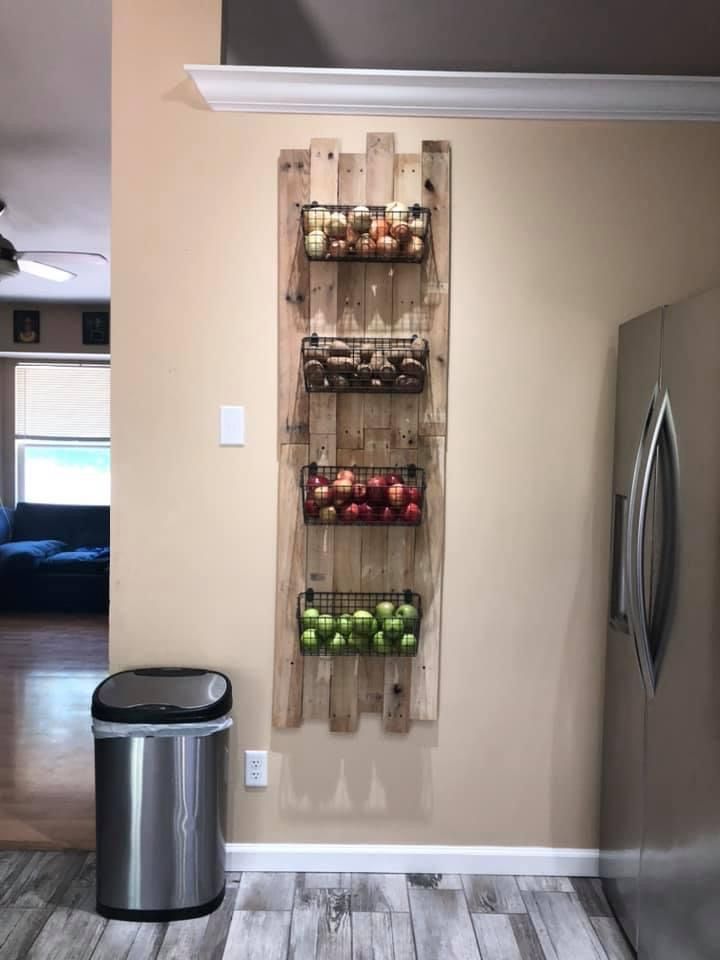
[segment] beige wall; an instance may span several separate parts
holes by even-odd
[[[114,667],[143,663],[200,662],[230,671],[236,688],[231,839],[238,841],[343,841],[594,846],[596,834],[616,329],[619,322],[663,301],[674,300],[720,281],[720,126],[689,125],[509,122],[246,116],[207,112],[183,74],[182,63],[218,61],[219,0],[127,0],[114,6],[113,71],[113,538],[111,658]],[[331,736],[322,722],[276,733],[270,729],[276,512],[276,158],[281,147],[305,147],[312,136],[339,136],[346,151],[363,150],[366,130],[394,129],[400,151],[417,150],[421,138],[449,138],[453,149],[452,295],[446,568],[440,720],[403,737],[382,735],[377,717],[363,717],[357,736]],[[217,407],[225,401],[247,405],[247,447],[221,450],[217,445]],[[271,748],[271,784],[266,792],[246,793],[241,786],[240,751],[247,746]]]
[[[109,310],[108,304],[39,303],[15,303],[7,301],[0,303],[0,352],[45,353],[68,353],[109,354],[109,346],[82,345],[82,311]],[[40,310],[40,335],[41,339],[39,344],[16,344],[13,340],[13,313],[15,309],[32,310]]]

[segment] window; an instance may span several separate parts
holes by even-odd
[[[107,364],[71,363],[20,363],[15,368],[15,427],[17,500],[48,503],[83,504],[110,504],[110,369]]]

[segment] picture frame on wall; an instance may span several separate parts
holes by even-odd
[[[40,312],[37,310],[21,310],[13,311],[13,341],[17,344],[27,345],[40,343]]]
[[[109,345],[110,341],[110,315],[109,311],[85,311],[82,315],[82,341],[83,345]]]

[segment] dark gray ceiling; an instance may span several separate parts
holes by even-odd
[[[482,0],[278,0],[223,0],[223,63],[252,65],[496,71],[703,75],[720,75],[720,0]]]

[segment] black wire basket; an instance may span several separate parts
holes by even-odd
[[[307,525],[328,525],[417,527],[421,522],[424,508],[425,480],[424,470],[414,465],[389,467],[357,466],[344,467],[334,466],[320,466],[313,462],[301,469],[300,483],[304,520]]]
[[[309,589],[297,596],[297,616],[300,650],[305,656],[416,656],[419,648],[422,608],[420,595],[411,591],[356,593],[330,592],[317,592]]]
[[[411,205],[395,202],[378,206],[359,204],[320,204],[313,202],[302,207],[301,218],[305,251],[308,259],[315,261],[386,262],[397,263],[421,263],[425,257],[430,239],[430,209],[417,204]]]
[[[416,335],[407,338],[375,337],[340,338],[336,337],[321,337],[314,333],[303,338],[301,346],[301,358],[306,389],[310,392],[341,393],[375,393],[384,394],[407,393],[421,393],[425,387],[428,357],[428,341]]]

